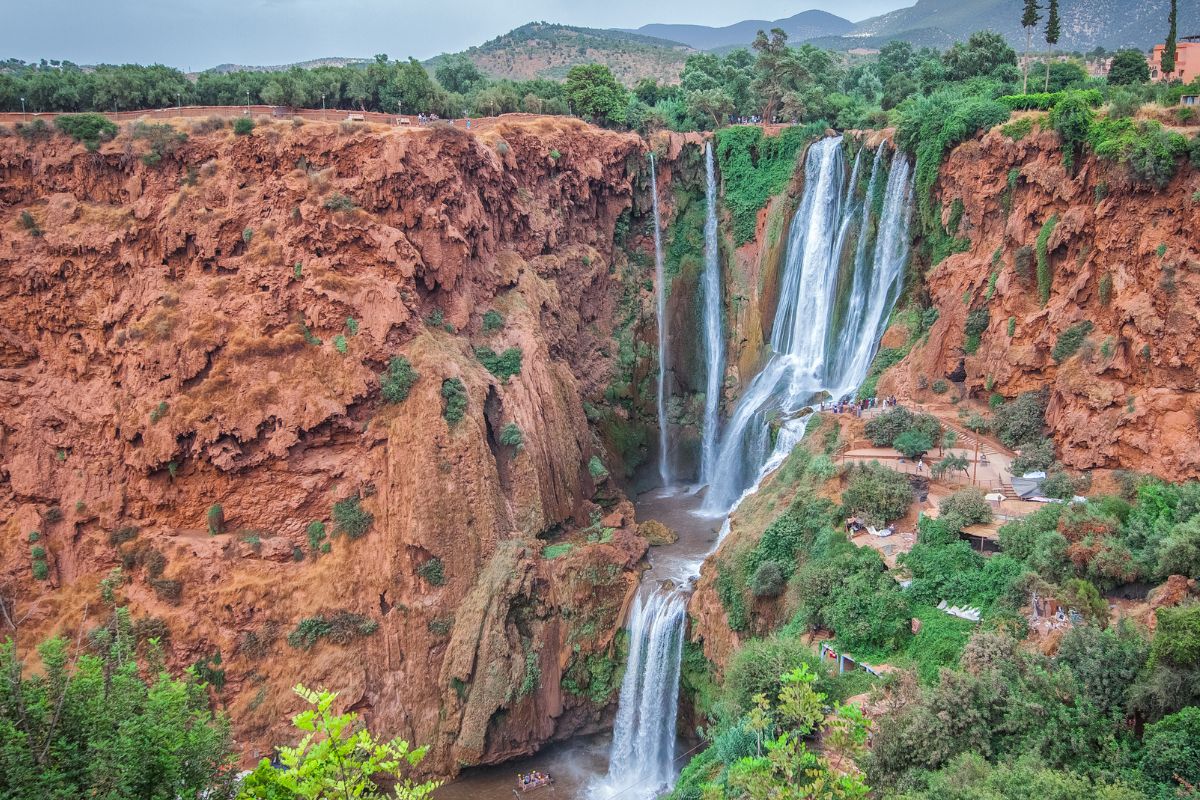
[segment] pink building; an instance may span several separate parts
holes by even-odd
[[[1191,41],[1198,37],[1186,37],[1186,39],[1177,43],[1175,71],[1170,75],[1163,75],[1161,67],[1163,53],[1166,45],[1160,44],[1154,47],[1150,63],[1150,77],[1152,81],[1171,80],[1178,79],[1185,83],[1189,83],[1200,76],[1200,41]]]

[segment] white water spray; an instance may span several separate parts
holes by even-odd
[[[702,511],[716,516],[727,513],[784,459],[804,434],[808,407],[825,394],[836,399],[853,391],[864,379],[891,308],[899,292],[908,250],[909,164],[897,156],[889,173],[873,248],[867,242],[870,214],[882,167],[880,153],[876,154],[865,198],[855,198],[859,162],[847,182],[841,137],[832,137],[812,145],[805,160],[805,191],[790,228],[778,308],[772,332],[768,362],[747,387],[726,425]],[[839,267],[854,225],[859,227],[849,287],[839,285]],[[846,296],[845,319],[837,319],[838,296]],[[774,444],[771,440],[772,423],[777,425]]]
[[[642,592],[635,600],[629,616],[630,649],[615,722],[609,772],[605,779],[591,788],[590,796],[596,800],[619,797],[623,800],[646,800],[670,789],[676,777],[676,725],[687,593],[675,588],[657,587],[648,592]]]
[[[671,486],[669,456],[669,436],[667,414],[666,379],[668,344],[665,277],[661,235],[661,225],[655,157],[652,151],[649,155],[651,177],[654,232],[656,311],[658,359],[656,406],[659,435],[659,474],[663,487]]]
[[[716,187],[714,157],[711,140],[705,143],[706,177],[705,263],[702,278],[703,304],[703,326],[705,361],[707,371],[701,449],[700,484],[706,485],[712,482],[717,453],[719,425],[719,409],[724,373],[724,341],[721,312],[722,302],[716,200]]]

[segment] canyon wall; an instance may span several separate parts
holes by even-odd
[[[162,635],[172,668],[201,662],[216,703],[229,711],[246,761],[291,738],[289,717],[300,705],[288,688],[297,683],[341,690],[343,705],[365,713],[376,731],[431,745],[430,772],[443,774],[532,752],[544,742],[603,726],[619,685],[619,630],[646,547],[621,488],[627,448],[645,450],[637,419],[645,400],[636,388],[654,363],[635,351],[654,336],[642,231],[648,211],[642,140],[562,118],[502,121],[476,131],[276,122],[242,136],[197,125],[185,141],[165,127],[126,131],[93,153],[63,136],[0,139],[0,276],[0,594],[22,617],[15,637],[26,652],[45,635],[86,633],[112,615],[97,592],[100,578],[123,566],[119,599],[131,609],[140,636]],[[400,403],[381,397],[381,380],[401,355],[418,377]]]
[[[1199,172],[1182,158],[1171,181],[1161,188],[1135,179],[1128,167],[1085,153],[1073,170],[1065,166],[1060,140],[1041,117],[1030,134],[1016,140],[997,129],[958,146],[943,163],[935,190],[943,209],[942,222],[958,240],[954,253],[928,271],[922,289],[939,315],[925,339],[879,381],[879,391],[921,400],[936,379],[958,381],[964,394],[986,401],[994,392],[1004,398],[1047,387],[1047,422],[1061,461],[1075,470],[1124,469],[1152,473],[1173,481],[1200,477],[1200,374],[1200,237]],[[965,347],[967,314],[987,310],[987,322],[978,342]],[[1079,345],[1073,353],[1058,345],[1064,334]]]

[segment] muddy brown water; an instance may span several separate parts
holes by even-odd
[[[611,735],[604,733],[592,736],[580,737],[548,746],[533,756],[499,765],[465,770],[456,780],[438,789],[433,796],[437,800],[506,800],[516,796],[539,800],[589,800],[589,786],[607,773]],[[680,586],[697,575],[704,558],[715,546],[722,519],[698,516],[694,512],[699,508],[701,497],[681,488],[669,491],[655,490],[640,495],[635,502],[638,522],[657,520],[678,533],[680,538],[676,543],[652,548],[649,555],[650,568],[643,577],[643,582],[669,580]],[[555,785],[521,794],[515,791],[517,775],[535,770],[544,772],[554,777]],[[685,748],[679,745],[678,752],[683,753]],[[681,757],[679,767],[687,761]]]

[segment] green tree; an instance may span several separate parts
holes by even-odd
[[[628,93],[615,78],[607,64],[585,64],[572,67],[566,77],[564,91],[573,113],[602,125],[618,124],[623,122],[628,100]]]
[[[42,669],[25,677],[21,657],[11,639],[0,646],[0,797],[23,799],[83,797],[140,800],[167,800],[228,797],[232,790],[235,762],[227,719],[209,711],[207,694],[191,673],[179,681],[166,673],[156,639],[151,641],[148,659],[136,658],[134,628],[127,608],[113,608],[110,620],[91,636],[93,655],[54,637],[38,646]]]
[[[1139,765],[1146,778],[1155,785],[1156,796],[1165,800],[1169,798],[1195,796],[1193,792],[1185,793],[1181,787],[1185,783],[1194,786],[1200,785],[1200,708],[1188,707],[1146,727]]]
[[[1058,0],[1048,0],[1048,8],[1045,35],[1045,40],[1047,44],[1046,69],[1046,77],[1044,91],[1049,91],[1050,65],[1054,46],[1058,43],[1061,33],[1061,24],[1059,14]]]
[[[450,92],[466,95],[483,87],[488,81],[473,61],[463,53],[446,57],[436,68],[435,75],[438,83],[445,89]]]
[[[992,78],[1006,82],[1015,82],[1017,75],[1016,66],[1017,62],[1016,53],[1002,35],[989,31],[982,31],[971,34],[966,43],[956,42],[945,54],[943,60],[949,79],[957,81],[968,80],[972,78]]]
[[[1146,83],[1149,79],[1149,68],[1146,58],[1140,51],[1132,49],[1125,49],[1117,52],[1113,57],[1107,77],[1107,83],[1111,85],[1133,85]]]
[[[899,452],[909,458],[916,458],[928,452],[933,446],[932,438],[924,432],[914,429],[904,431],[893,440],[892,445]]]
[[[1164,48],[1161,58],[1161,68],[1164,77],[1169,80],[1175,71],[1176,61],[1177,19],[1177,0],[1170,0],[1168,23],[1169,27]]]
[[[313,800],[420,800],[430,795],[441,783],[434,781],[415,783],[405,775],[406,768],[418,765],[427,753],[427,747],[411,748],[405,740],[378,741],[361,723],[357,713],[336,714],[331,710],[338,693],[312,690],[298,684],[293,691],[313,707],[296,714],[292,723],[304,734],[297,746],[278,748],[283,770],[271,770],[270,763],[264,759],[255,774],[256,779],[243,785],[239,800],[277,800],[281,788],[295,797]],[[386,793],[375,782],[380,776],[395,784],[392,792]]]
[[[1039,5],[1037,0],[1025,0],[1021,23],[1026,35],[1025,57],[1022,64],[1023,80],[1022,94],[1028,94],[1028,75],[1029,55],[1032,45],[1032,34],[1041,18]]]

